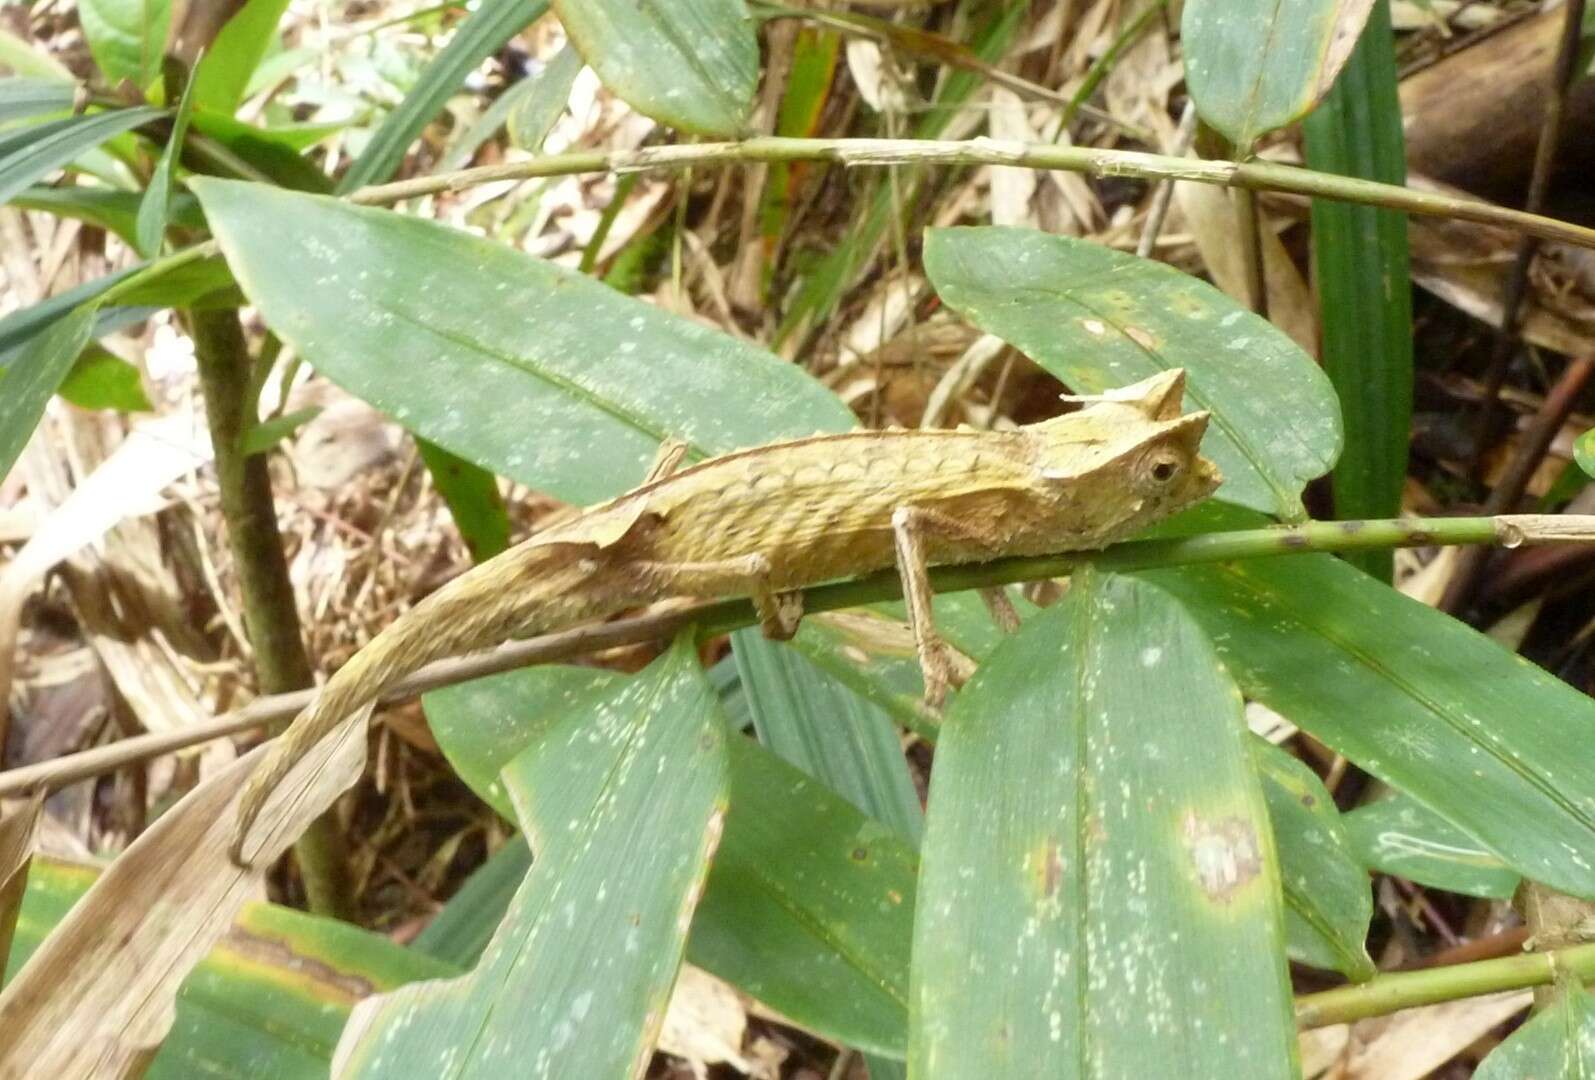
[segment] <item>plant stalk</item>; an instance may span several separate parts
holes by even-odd
[[[254,421],[249,352],[236,310],[192,311],[189,318],[212,441],[223,516],[242,595],[244,621],[253,651],[257,681],[262,694],[275,695],[314,686],[314,673],[304,646],[279,530],[265,455],[244,453],[243,441]],[[351,910],[343,846],[330,815],[323,816],[302,836],[295,849],[310,906],[316,913],[347,917]]]
[[[359,204],[386,205],[425,195],[464,190],[482,183],[583,173],[681,169],[755,162],[827,161],[849,166],[924,165],[1000,165],[1075,172],[1101,177],[1135,177],[1152,180],[1183,180],[1257,191],[1271,191],[1379,206],[1412,213],[1492,224],[1549,240],[1595,248],[1595,230],[1471,198],[1420,190],[1268,162],[1238,162],[1174,157],[1149,153],[978,138],[970,141],[899,139],[824,139],[763,136],[741,141],[648,147],[626,151],[581,151],[455,171],[357,189],[348,198]]]
[[[1183,538],[1127,541],[1101,551],[1003,559],[975,565],[933,568],[930,579],[936,592],[950,592],[1060,576],[1087,562],[1121,571],[1315,552],[1340,552],[1414,546],[1496,543],[1505,545],[1576,542],[1595,543],[1595,517],[1517,515],[1498,517],[1321,522],[1207,533]],[[431,690],[535,664],[550,663],[606,649],[669,638],[696,621],[706,637],[758,623],[749,600],[723,600],[661,610],[509,643],[489,651],[436,662],[391,687],[380,699],[384,703],[405,700]],[[48,791],[130,764],[218,738],[291,719],[314,699],[314,690],[300,690],[256,699],[245,707],[181,731],[150,733],[41,763],[0,772],[0,798],[42,788]],[[814,613],[897,599],[902,595],[896,571],[885,571],[855,580],[807,589],[804,610]]]

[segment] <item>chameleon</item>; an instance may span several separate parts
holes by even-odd
[[[750,597],[767,636],[789,639],[799,626],[802,588],[897,565],[930,707],[939,708],[953,675],[948,651],[933,628],[927,566],[1104,547],[1208,496],[1222,480],[1218,468],[1198,452],[1210,413],[1182,413],[1184,372],[1174,368],[1127,387],[1088,397],[1065,397],[1080,409],[1004,432],[972,429],[863,430],[795,439],[732,452],[682,468],[686,445],[667,440],[641,486],[560,520],[443,586],[388,625],[334,674],[274,745],[242,791],[231,855],[241,866],[248,831],[269,793],[309,748],[396,681],[433,661],[495,645],[509,638],[549,633],[651,602],[676,597]]]

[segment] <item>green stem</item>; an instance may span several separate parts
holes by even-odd
[[[1382,975],[1364,983],[1301,996],[1296,999],[1296,1015],[1299,1028],[1315,1028],[1393,1013],[1405,1009],[1463,998],[1551,984],[1559,975],[1571,974],[1586,982],[1595,979],[1595,943],[1553,951],[1534,953],[1425,970]]]
[[[250,358],[238,314],[231,310],[191,312],[189,318],[214,452],[221,507],[242,595],[244,620],[254,654],[256,677],[262,693],[275,694],[312,687],[315,679],[304,645],[278,526],[265,455],[244,453],[244,439],[254,422]],[[346,918],[351,909],[341,842],[329,815],[315,822],[295,847],[311,910]]]
[[[878,166],[907,164],[948,165],[1000,165],[1086,173],[1090,175],[1183,180],[1251,190],[1284,192],[1496,225],[1542,238],[1595,248],[1595,230],[1483,201],[1261,161],[1241,163],[1074,146],[978,139],[965,142],[922,139],[816,139],[763,136],[742,141],[649,147],[631,151],[586,151],[546,156],[360,188],[349,196],[355,203],[384,205],[427,194],[462,190],[482,183],[593,172],[691,168],[751,162],[829,161],[845,165]]]

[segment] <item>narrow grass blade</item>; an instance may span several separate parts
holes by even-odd
[[[0,480],[7,475],[36,427],[48,402],[91,337],[97,315],[93,307],[80,307],[47,328],[27,343],[13,362],[0,373]]]
[[[1323,337],[1323,365],[1342,403],[1346,445],[1332,475],[1336,515],[1348,519],[1397,517],[1406,473],[1413,398],[1412,311],[1406,216],[1398,212],[1319,199],[1312,202],[1313,255]],[[1314,169],[1399,185],[1406,182],[1405,150],[1388,0],[1377,0],[1358,44],[1332,91],[1303,124],[1307,164]],[[1348,560],[1388,583],[1394,566],[1389,550],[1351,555]]]

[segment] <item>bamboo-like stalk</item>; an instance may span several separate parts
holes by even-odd
[[[386,205],[421,196],[459,190],[497,181],[587,173],[702,168],[752,162],[827,161],[849,166],[922,165],[997,165],[1077,172],[1102,177],[1134,177],[1152,180],[1186,180],[1220,186],[1334,199],[1413,213],[1493,224],[1546,239],[1595,248],[1595,230],[1473,199],[1325,173],[1274,163],[1190,159],[1149,153],[978,138],[966,141],[895,139],[818,139],[763,136],[742,141],[649,147],[627,151],[585,151],[545,156],[360,188],[348,198],[366,205]]]
[[[1549,985],[1560,975],[1573,975],[1586,982],[1595,979],[1595,943],[1561,949],[1380,976],[1366,982],[1296,997],[1296,1017],[1299,1028],[1316,1028],[1394,1013],[1409,1008],[1499,992]]]
[[[1435,545],[1498,544],[1511,547],[1536,543],[1595,542],[1595,516],[1509,515],[1492,518],[1457,518],[1318,522],[1208,533],[1179,538],[1127,541],[1100,551],[1003,559],[981,564],[933,568],[931,583],[937,592],[951,592],[1061,576],[1085,562],[1120,571],[1315,552],[1335,552]],[[384,703],[407,699],[430,690],[534,664],[547,663],[618,646],[669,638],[695,622],[706,637],[758,623],[750,601],[728,600],[644,612],[639,615],[511,643],[491,651],[435,663],[395,685],[381,698]],[[261,697],[245,707],[183,730],[148,734],[38,764],[0,772],[0,798],[43,788],[48,791],[146,759],[291,718],[312,701],[315,691],[306,690]],[[900,581],[895,571],[884,571],[859,579],[811,588],[804,593],[805,611],[816,613],[900,598]]]

